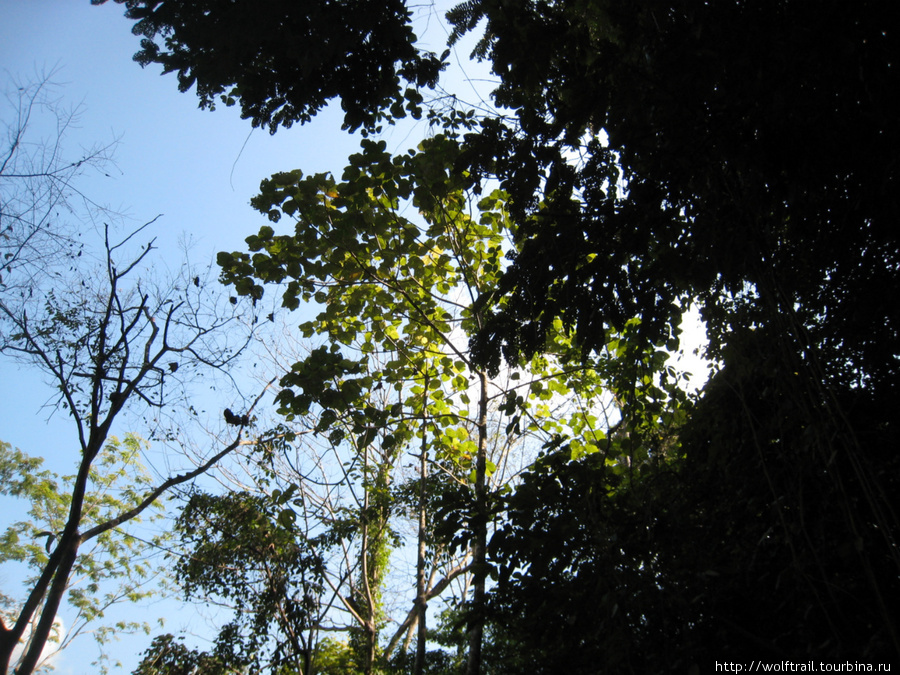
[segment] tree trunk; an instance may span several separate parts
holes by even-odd
[[[107,436],[108,424],[92,429],[82,458],[73,488],[72,497],[66,524],[56,548],[51,555],[40,578],[33,588],[14,626],[4,638],[0,652],[0,673],[8,673],[12,654],[43,600],[37,623],[26,650],[16,670],[16,675],[28,675],[34,670],[50,634],[81,544],[81,536],[79,530],[90,467]]]
[[[486,574],[487,506],[486,468],[487,458],[487,408],[488,404],[487,377],[486,372],[479,372],[480,392],[478,419],[478,450],[476,468],[475,495],[475,513],[473,521],[473,593],[468,632],[469,651],[466,675],[480,675],[481,665],[481,651],[483,634]]]
[[[33,672],[37,666],[56,619],[58,610],[67,587],[71,571],[77,558],[81,538],[76,535],[67,542],[49,590],[37,624],[31,639],[30,644],[16,670],[16,675],[27,675]]]
[[[423,405],[423,420],[420,462],[420,489],[418,509],[418,550],[416,574],[416,599],[418,614],[418,631],[414,675],[421,675],[424,671],[426,648],[426,614],[427,606],[425,568],[426,564],[427,542],[426,536],[427,516],[426,512],[427,504],[426,500],[427,490],[426,482],[427,476],[427,437],[426,406]],[[428,391],[428,380],[426,376],[425,385],[425,397]]]

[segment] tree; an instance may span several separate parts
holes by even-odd
[[[247,254],[221,254],[220,262],[240,293],[260,297],[262,288],[253,283],[252,276],[269,282],[292,278],[284,297],[285,306],[295,308],[301,295],[325,302],[326,310],[314,321],[301,327],[308,337],[317,332],[328,337],[331,347],[314,350],[307,359],[294,365],[280,383],[286,387],[279,396],[283,412],[290,417],[308,415],[313,404],[322,408],[316,429],[338,445],[346,436],[354,444],[363,482],[360,509],[360,596],[343,598],[343,604],[365,630],[364,671],[372,672],[377,648],[377,606],[388,518],[390,479],[400,452],[419,436],[424,457],[442,437],[429,437],[428,429],[460,425],[456,451],[441,458],[472,473],[483,507],[486,511],[486,418],[476,424],[478,443],[470,441],[465,414],[453,411],[440,385],[452,382],[449,397],[469,388],[469,380],[463,373],[466,357],[450,336],[455,327],[467,319],[459,317],[458,304],[446,297],[469,271],[473,273],[467,280],[473,293],[482,267],[499,254],[499,247],[489,251],[487,238],[472,252],[452,240],[470,226],[454,220],[460,215],[459,187],[445,195],[448,144],[436,137],[430,151],[393,162],[380,143],[364,142],[364,152],[354,158],[344,175],[358,178],[339,185],[327,175],[304,179],[299,172],[280,175],[265,183],[255,206],[277,221],[283,212],[301,218],[295,236],[275,237],[271,227],[248,239],[252,250],[264,249],[267,255],[255,254],[251,268]],[[399,200],[412,197],[403,193],[406,175],[432,173],[434,192],[424,187],[415,205],[428,211],[433,219],[430,232],[420,239],[420,228],[398,217]],[[478,403],[480,420],[486,416],[487,382],[482,379]],[[397,398],[376,406],[380,391],[397,392]],[[288,261],[300,254],[306,263],[295,271]],[[426,591],[420,587],[417,613],[423,611]],[[342,349],[349,349],[360,358],[345,357]],[[425,423],[418,429],[409,421],[419,418]],[[459,451],[463,439],[471,453]],[[461,393],[467,407],[469,394]]]
[[[66,505],[60,529],[54,532],[46,560],[42,560],[17,614],[1,626],[0,652],[5,670],[15,647],[33,620],[36,625],[16,671],[30,673],[37,663],[75,569],[89,569],[92,563],[81,556],[83,544],[99,538],[104,542],[112,530],[136,518],[169,490],[202,474],[242,443],[243,425],[235,437],[198,459],[195,465],[152,486],[130,485],[128,500],[99,514],[89,498],[93,490],[102,494],[102,488],[121,468],[104,464],[103,449],[108,446],[112,426],[128,407],[136,411],[141,407],[157,417],[186,400],[192,378],[205,370],[218,371],[228,366],[246,345],[250,335],[236,333],[240,315],[237,305],[221,300],[218,304],[206,302],[207,294],[187,267],[180,282],[155,287],[143,280],[128,284],[153,249],[151,242],[123,264],[116,259],[134,233],[118,243],[110,240],[108,227],[104,243],[104,267],[77,270],[65,279],[67,285],[41,289],[41,299],[4,296],[0,308],[0,353],[24,361],[48,377],[58,392],[55,406],[71,417],[76,431],[78,456],[68,495],[55,497]],[[156,417],[160,421],[151,429],[152,437],[166,440],[165,418]],[[70,599],[78,606],[81,591],[69,590]],[[230,339],[222,333],[231,328]]]
[[[76,612],[63,633],[54,629],[38,664],[39,669],[90,627],[94,637],[102,645],[116,633],[150,629],[146,622],[120,621],[114,626],[93,626],[112,605],[123,600],[137,602],[153,594],[150,584],[153,574],[148,557],[162,541],[162,536],[153,537],[151,541],[137,539],[115,530],[108,530],[95,538],[82,554],[72,571],[68,601]],[[0,494],[24,500],[29,504],[28,519],[11,524],[0,539],[0,562],[20,561],[39,574],[46,564],[57,534],[63,530],[72,499],[71,488],[75,476],[60,477],[53,472],[42,468],[43,459],[30,457],[0,441]],[[95,489],[85,497],[84,524],[88,528],[104,523],[109,518],[138,506],[143,491],[152,487],[152,477],[139,461],[146,442],[129,434],[122,440],[110,437],[91,470],[90,482]],[[3,596],[2,614],[4,621],[15,620],[20,610],[13,599]],[[158,513],[151,516],[150,521],[159,519]]]
[[[568,432],[574,453],[596,451],[603,437],[594,402],[610,369],[609,360],[582,363],[561,332],[548,347],[553,358],[539,357],[494,380],[472,361],[465,341],[482,326],[476,300],[497,281],[508,232],[504,196],[500,191],[476,200],[471,180],[453,169],[460,154],[456,128],[471,125],[471,115],[457,113],[441,121],[446,130],[405,154],[391,157],[384,144],[364,139],[361,153],[352,156],[340,182],[327,175],[303,176],[300,171],[278,174],[266,181],[253,204],[277,223],[286,215],[297,221],[293,234],[276,235],[272,226],[247,239],[251,253],[220,253],[223,276],[241,294],[261,299],[265,282],[284,284],[283,305],[295,309],[305,299],[324,305],[316,319],[300,326],[305,336],[323,335],[328,342],[291,367],[277,398],[288,420],[315,414],[315,430],[337,446],[347,440],[355,453],[343,465],[362,467],[362,566],[365,597],[373,598],[379,583],[365,572],[378,545],[365,543],[369,526],[381,532],[391,509],[387,491],[400,451],[418,452],[419,477],[400,489],[412,499],[418,523],[417,601],[385,649],[389,654],[405,631],[424,622],[425,605],[462,571],[471,572],[473,595],[468,605],[470,672],[478,672],[488,564],[486,551],[497,490],[515,477],[508,464],[513,448],[524,439],[540,438],[543,443]],[[425,582],[427,548],[437,563],[440,547],[462,550],[472,562],[452,568],[440,582]],[[360,616],[368,636],[366,672],[372,669],[375,641],[370,599],[368,618]],[[422,224],[401,215],[407,207],[420,212]],[[420,633],[419,647],[424,650],[425,636]]]
[[[105,571],[102,555],[120,559],[135,540],[117,529],[146,511],[164,492],[206,471],[219,459],[242,443],[241,433],[214,452],[201,457],[186,471],[148,484],[140,472],[130,476],[122,499],[111,499],[105,491],[123,478],[123,470],[139,467],[144,446],[132,436],[125,436],[124,451],[112,435],[114,424],[126,415],[145,410],[150,440],[174,442],[174,410],[183,404],[189,416],[198,414],[188,401],[192,379],[205,370],[225,371],[250,340],[251,326],[235,332],[243,313],[236,300],[230,304],[201,285],[201,276],[185,265],[179,278],[156,284],[142,270],[154,248],[151,241],[127,258],[130,243],[149,223],[116,242],[108,225],[103,231],[100,265],[89,263],[95,252],[83,244],[90,231],[79,230],[78,216],[111,217],[78,191],[74,180],[89,167],[100,168],[109,160],[109,147],[92,150],[75,161],[64,158],[63,135],[76,117],[51,96],[52,86],[47,79],[35,85],[21,85],[8,99],[12,113],[7,126],[7,144],[0,167],[0,242],[5,260],[0,286],[0,352],[44,374],[57,393],[52,405],[73,419],[79,452],[74,475],[60,482],[21,453],[4,454],[4,460],[22,459],[21,467],[5,462],[3,491],[29,500],[34,517],[45,519],[41,532],[24,522],[7,531],[3,555],[29,564],[36,572],[22,600],[9,598],[0,631],[0,665],[5,673],[15,648],[26,641],[16,669],[20,674],[34,670],[52,633],[64,595],[85,622],[102,615],[104,599],[93,590]],[[142,593],[130,586],[140,567],[137,561],[119,568],[123,596],[136,600]],[[57,135],[54,145],[42,145],[30,136],[49,120]],[[13,541],[29,532],[45,541]]]
[[[219,659],[238,668],[249,668],[254,672],[277,672],[312,673],[316,646],[316,630],[322,618],[320,599],[323,593],[322,561],[314,539],[300,536],[277,521],[280,509],[277,501],[234,493],[218,496],[195,491],[187,502],[177,521],[176,530],[190,553],[176,563],[176,580],[190,597],[221,598],[236,608],[233,620],[220,631],[213,651]]]
[[[240,102],[243,117],[274,132],[279,127],[307,121],[334,98],[340,98],[345,114],[345,127],[352,129],[372,124],[383,110],[392,106],[396,115],[403,116],[405,100],[412,111],[421,99],[415,88],[434,85],[442,63],[432,54],[419,50],[411,26],[411,14],[403,0],[384,2],[356,0],[350,3],[315,2],[300,4],[288,1],[269,3],[263,7],[245,0],[226,3],[209,0],[185,4],[166,3],[155,0],[115,0],[127,6],[126,17],[136,21],[133,32],[144,37],[135,60],[143,66],[158,62],[165,72],[178,72],[179,90],[186,91],[196,84],[201,107],[213,109],[219,100],[229,106]],[[92,0],[93,4],[103,4],[107,0]]]
[[[601,347],[608,332],[639,315],[645,344],[666,342],[685,304],[699,303],[710,335],[710,355],[725,365],[681,434],[692,469],[705,477],[729,457],[727,475],[743,483],[725,509],[707,502],[711,528],[772,543],[771,568],[753,578],[754,600],[780,598],[784,578],[797,578],[791,606],[805,609],[786,633],[728,609],[742,605],[726,599],[738,585],[740,569],[730,569],[714,607],[732,632],[722,645],[761,640],[780,649],[830,649],[833,656],[900,652],[896,612],[897,532],[892,445],[899,345],[896,313],[876,299],[897,288],[896,171],[897,24],[887,3],[808,5],[802,2],[648,3],[626,8],[602,1],[584,4],[542,3],[512,7],[476,1],[461,4],[451,15],[459,36],[480,24],[486,27],[476,55],[490,59],[501,82],[494,94],[497,102],[517,111],[513,119],[490,120],[467,140],[473,168],[497,175],[510,195],[518,235],[516,255],[494,301],[494,314],[479,339],[479,353],[490,362],[541,349],[544,332],[560,317],[588,350]],[[748,500],[760,510],[759,529],[744,526],[739,516]],[[832,593],[835,574],[853,591],[839,599]],[[745,549],[744,570],[759,560],[754,549]],[[685,513],[684,534],[697,537]],[[822,143],[825,138],[842,138],[839,148]],[[853,564],[838,552],[857,550]]]
[[[78,121],[80,108],[66,108],[59,95],[51,73],[32,81],[19,81],[11,78],[4,84],[2,118],[5,133],[0,168],[0,291],[5,296],[32,293],[46,278],[46,271],[64,261],[76,261],[82,252],[77,223],[88,218],[88,211],[99,212],[103,210],[77,189],[78,178],[93,172],[105,173],[111,164],[115,142],[91,147],[75,158],[67,156],[65,142],[68,132]],[[44,143],[43,139],[48,130],[56,136],[51,143]]]

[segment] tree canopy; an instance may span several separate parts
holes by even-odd
[[[511,351],[536,349],[535,337],[559,314],[577,329],[586,347],[601,344],[605,330],[640,314],[649,340],[665,338],[679,313],[673,306],[686,300],[701,302],[716,355],[737,314],[722,306],[731,298],[734,309],[764,305],[795,317],[821,351],[843,354],[842,381],[888,386],[898,349],[896,315],[876,300],[879,289],[897,289],[896,181],[897,25],[888,2],[867,2],[848,7],[842,3],[644,2],[628,9],[611,2],[522,4],[514,8],[476,1],[462,4],[449,14],[459,34],[487,20],[476,54],[490,59],[500,83],[495,92],[497,102],[516,111],[513,121],[489,120],[482,134],[470,137],[475,163],[499,176],[517,208],[520,247],[503,286],[511,299],[486,335]]]
[[[656,514],[678,514],[668,526],[696,545],[705,539],[691,524],[701,508],[703,526],[719,533],[704,563],[678,548],[675,565],[709,565],[706,595],[683,590],[655,612],[672,613],[686,597],[715,597],[684,629],[702,636],[705,618],[720,622],[713,643],[734,652],[762,645],[773,653],[885,654],[897,651],[897,536],[893,410],[898,402],[898,314],[889,300],[898,290],[897,169],[898,24],[888,3],[720,2],[644,2],[627,6],[601,1],[586,3],[541,2],[514,6],[469,1],[450,12],[457,36],[484,26],[475,56],[489,58],[500,81],[495,100],[515,111],[511,119],[490,119],[468,140],[473,169],[498,177],[510,196],[518,246],[496,296],[503,298],[478,340],[481,355],[492,362],[541,349],[547,329],[560,317],[587,350],[597,349],[624,322],[639,315],[644,342],[668,341],[684,306],[696,302],[707,324],[710,356],[722,364],[680,432],[689,503],[644,493]],[[783,626],[736,608],[772,602],[768,616],[788,617],[786,607],[806,609]],[[652,559],[663,560],[661,531],[655,530]]]
[[[434,84],[442,65],[435,55],[418,49],[410,23],[411,13],[403,0],[370,0],[297,2],[282,0],[262,4],[248,0],[229,2],[214,0],[187,3],[152,0],[114,0],[126,6],[126,16],[136,21],[133,32],[143,38],[135,60],[142,65],[162,64],[164,72],[177,72],[180,91],[188,91],[195,84],[201,107],[214,108],[217,103],[240,104],[242,115],[256,126],[267,127],[274,133],[279,126],[290,127],[295,121],[308,121],[332,99],[339,98],[345,113],[345,124],[350,130],[373,121],[381,109],[403,101],[404,82],[413,88]],[[96,5],[107,0],[91,0]]]
[[[449,175],[473,192],[498,184],[512,239],[504,262],[488,231],[457,257],[492,252],[496,273],[467,311],[473,372],[497,375],[553,348],[559,335],[588,363],[606,354],[617,364],[603,375],[621,416],[589,450],[578,435],[549,442],[510,494],[496,495],[489,514],[496,528],[484,561],[498,580],[476,618],[486,626],[487,654],[517,653],[517,659],[485,663],[485,670],[516,671],[627,672],[699,669],[719,655],[882,659],[900,653],[900,568],[896,447],[900,332],[892,299],[900,290],[898,157],[900,153],[899,19],[891,2],[688,0],[502,2],[469,0],[450,10],[451,46],[471,32],[478,39],[472,57],[490,61],[497,83],[492,96],[502,114],[464,119],[448,166],[392,176],[424,155],[393,159],[373,140],[338,182],[329,176],[275,175],[254,204],[299,217],[295,236],[281,238],[271,227],[248,239],[251,254],[223,256],[224,277],[246,295],[259,293],[254,281],[287,282],[286,305],[310,299],[326,303],[319,320],[337,342],[376,318],[363,345],[400,337],[408,318],[379,317],[378,291],[355,281],[376,278],[398,261],[429,273],[451,247],[421,248],[421,235],[432,236],[430,191]],[[182,90],[196,81],[202,106],[223,93],[259,126],[304,122],[330,98],[341,95],[349,127],[418,108],[422,96],[393,76],[375,77],[357,56],[370,47],[410,85],[432,84],[439,62],[418,52],[411,31],[380,46],[369,37],[407,25],[407,7],[399,3],[360,32],[354,16],[339,19],[353,37],[334,53],[328,30],[297,28],[295,35],[317,41],[340,80],[335,89],[281,68],[279,59],[297,59],[291,29],[282,16],[256,13],[246,19],[268,58],[255,74],[207,24],[190,42],[183,31],[240,3],[193,4],[184,16],[145,13],[166,3],[128,3],[139,32],[165,38],[168,52],[147,41],[137,59],[178,70]],[[700,307],[717,371],[691,405],[671,387],[662,349],[678,349],[680,319],[689,305]],[[365,368],[332,349],[330,358],[346,366],[332,399],[358,393]],[[389,290],[422,302],[432,334],[446,324],[431,295],[406,282]],[[424,214],[425,224],[413,224],[391,212],[406,197]],[[309,382],[326,360],[324,351],[310,366],[287,375],[285,383]],[[285,409],[306,411],[308,394],[284,393]],[[365,100],[348,98],[341,86],[363,80]],[[321,16],[313,5],[292,11],[314,26]],[[333,284],[323,290],[308,281],[325,272]],[[217,56],[222,70],[211,76],[201,70]],[[514,396],[500,411],[514,419],[518,410]],[[463,214],[478,202],[450,206]]]

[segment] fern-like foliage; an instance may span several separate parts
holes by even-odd
[[[487,2],[483,0],[467,0],[449,10],[446,15],[447,20],[454,27],[447,44],[452,47],[466,34],[472,31],[488,13]],[[482,60],[487,54],[491,39],[491,32],[487,30],[471,55]]]

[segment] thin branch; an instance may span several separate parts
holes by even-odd
[[[426,601],[440,595],[456,578],[470,570],[473,563],[466,563],[467,557],[463,563],[452,569],[433,587],[426,592],[425,597]],[[416,619],[418,614],[418,604],[414,603],[406,618],[400,625],[388,644],[384,651],[385,657],[392,653],[404,632],[409,628]]]

